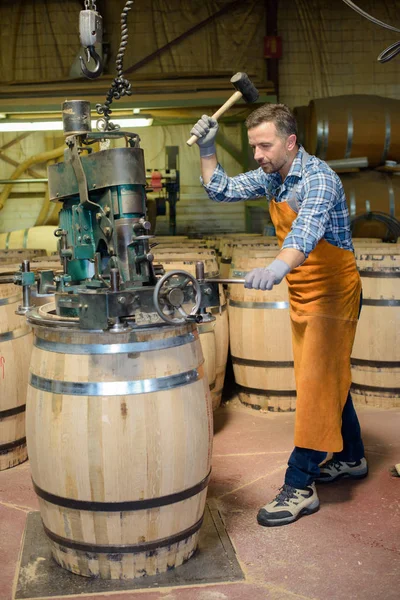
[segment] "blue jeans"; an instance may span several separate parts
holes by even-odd
[[[327,453],[299,447],[295,447],[288,461],[288,467],[285,476],[285,483],[293,487],[303,489],[312,483],[320,474],[319,464],[326,458]],[[341,430],[343,441],[343,451],[334,454],[334,458],[341,461],[348,462],[352,462],[357,461],[364,457],[364,450],[358,418],[354,408],[350,392],[349,391],[342,415],[342,426]]]

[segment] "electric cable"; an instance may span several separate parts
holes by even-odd
[[[373,23],[390,30],[396,32],[400,33],[400,29],[399,29],[387,24],[384,22],[377,19],[359,7],[350,0],[342,0],[346,4],[356,12],[361,15],[365,18]],[[391,45],[387,48],[379,55],[377,60],[382,63],[388,62],[400,53],[400,40]]]

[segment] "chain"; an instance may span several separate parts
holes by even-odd
[[[116,60],[117,77],[113,81],[107,94],[105,104],[96,104],[97,113],[104,116],[97,121],[97,128],[103,131],[116,130],[120,127],[110,122],[112,111],[110,107],[114,99],[117,100],[125,95],[129,96],[132,94],[131,85],[128,80],[123,77],[123,62],[128,40],[128,27],[127,22],[128,14],[132,7],[134,0],[127,0],[126,4],[121,15],[121,41]]]
[[[95,0],[84,0],[85,11],[86,10],[93,10],[97,12],[97,9]]]

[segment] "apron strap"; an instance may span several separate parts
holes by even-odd
[[[287,200],[287,204],[291,207],[294,212],[297,213],[299,212],[299,207],[298,202],[296,196],[297,189],[299,184],[299,181],[298,184],[293,188],[292,193],[292,197]],[[302,166],[302,172],[303,172],[307,163],[311,156],[303,147]]]

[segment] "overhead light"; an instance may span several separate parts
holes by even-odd
[[[55,121],[16,121],[0,122],[0,132],[20,132],[53,131],[63,131],[63,124],[61,120]],[[137,128],[151,126],[153,122],[153,118],[128,118],[114,119],[111,121],[122,128],[120,129],[131,128]],[[95,130],[97,121],[97,119],[91,121],[92,130]]]

